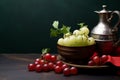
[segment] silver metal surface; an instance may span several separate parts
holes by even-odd
[[[108,55],[109,54],[111,53],[114,46],[114,43],[115,45],[118,39],[117,37],[118,27],[120,24],[120,11],[110,11],[106,10],[106,5],[101,6],[103,7],[103,10],[99,11],[94,11],[99,14],[99,21],[97,25],[92,29],[91,34],[92,37],[95,38],[97,47],[97,50],[101,52],[99,53],[105,53],[106,51]],[[115,26],[111,26],[110,24],[112,23],[110,22],[112,18],[114,13],[118,15],[119,19]],[[110,45],[108,46],[106,46],[106,45],[107,42],[107,45]],[[107,49],[105,48],[107,47]],[[103,51],[100,51],[101,50]]]

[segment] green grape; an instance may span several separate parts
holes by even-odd
[[[79,34],[82,35],[84,34],[84,31],[80,30],[79,29]]]
[[[72,34],[69,38],[69,42],[70,46],[76,46],[76,37],[73,35]]]
[[[80,31],[78,30],[74,30],[73,33],[73,35],[77,35],[76,36],[80,35]]]
[[[90,31],[89,30],[87,26],[83,26],[85,27],[81,27],[80,30],[82,34],[88,35]]]
[[[66,35],[65,33],[63,37],[65,38],[71,36],[71,34],[70,33],[66,33]]]
[[[87,43],[88,37],[84,35],[82,35],[82,38],[83,46],[87,46],[88,44]]]
[[[88,45],[94,45],[95,43],[95,39],[93,37],[89,37],[88,40]]]
[[[82,35],[78,35],[76,38],[76,42],[77,46],[83,46],[83,42]]]
[[[82,35],[82,38],[83,42],[86,42],[88,38],[86,37],[88,36]]]
[[[64,46],[71,46],[70,43],[70,39],[71,38],[68,37],[64,38],[63,42]]]
[[[60,45],[64,45],[63,41],[65,40],[62,38],[58,39],[58,42],[56,42]]]

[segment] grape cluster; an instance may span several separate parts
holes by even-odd
[[[69,33],[69,32],[63,35],[63,38],[59,38],[57,43],[60,45],[65,46],[73,47],[82,46],[87,46],[95,44],[95,41],[93,37],[89,37],[88,35],[90,31],[89,30],[87,26],[83,26],[79,29],[77,29],[72,32],[74,33]]]
[[[46,54],[41,57],[43,58],[39,58],[35,59],[36,60],[32,63],[28,64],[28,70],[31,71],[42,72],[46,72],[53,71],[57,74],[63,73],[65,75],[63,76],[76,75],[78,73],[78,69],[76,67],[70,66],[66,64],[59,60],[57,60],[57,56],[55,55],[51,55],[50,53],[46,53]]]
[[[103,55],[100,57],[97,55],[93,57],[92,58],[89,62],[88,60],[88,65],[91,66],[97,66],[95,65],[99,66],[102,65],[106,63],[108,59],[108,55]]]

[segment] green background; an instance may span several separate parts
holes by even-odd
[[[77,23],[84,22],[89,25],[90,30],[97,24],[98,20],[98,15],[93,11],[97,10],[101,10],[102,9],[101,5],[106,4],[110,10],[120,10],[120,0],[0,0],[0,53],[37,53],[41,52],[41,49],[44,48],[51,48],[52,53],[53,52],[56,52],[56,46],[57,38],[50,38],[50,29],[52,26],[52,22],[55,20],[57,20],[61,23],[59,24],[64,24],[72,27],[72,29],[78,28]]]

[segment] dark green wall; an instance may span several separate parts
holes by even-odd
[[[80,22],[84,22],[89,25],[90,30],[91,29],[97,24],[98,20],[98,15],[92,11],[103,9],[100,7],[104,4],[106,4],[110,10],[120,10],[120,0],[0,0],[0,52],[3,53],[16,53],[16,52],[20,53],[31,52],[31,53],[36,52],[41,52],[41,49],[44,48],[48,47],[52,49],[50,50],[54,52],[56,51],[56,43],[57,39],[55,38],[50,38],[49,34],[50,32],[49,31],[52,26],[51,25],[54,20],[59,20],[60,22],[61,23],[72,26],[73,29],[77,28],[79,28],[75,25]]]

